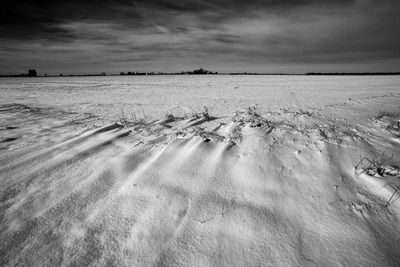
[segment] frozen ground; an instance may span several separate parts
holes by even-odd
[[[341,103],[351,99],[356,100],[393,94],[399,94],[400,82],[400,76],[231,76],[227,75],[197,76],[188,75],[178,76],[127,76],[105,77],[77,77],[0,79],[0,104],[18,103],[40,107],[57,107],[67,111],[83,113],[88,112],[109,121],[121,116],[122,109],[129,118],[133,115],[139,119],[145,115],[153,119],[157,119],[171,113],[178,115],[189,115],[200,110],[205,105],[209,106],[211,112],[220,116],[227,116],[241,108],[257,104],[262,112],[278,110],[283,107],[293,111],[298,109],[299,104],[303,109],[312,108],[322,108],[327,105]]]
[[[6,266],[22,265],[31,266],[61,265],[66,266],[208,266],[400,266],[400,172],[400,76],[395,77],[221,76],[202,77],[158,76],[154,77],[53,78],[48,80],[32,79],[3,79],[0,84],[0,264]]]

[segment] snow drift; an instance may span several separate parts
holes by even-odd
[[[249,107],[223,118],[206,110],[184,117],[171,115],[156,121],[128,120],[99,127],[93,126],[90,114],[83,115],[16,104],[3,105],[0,110],[3,121],[0,144],[0,263],[4,266],[22,265],[35,266],[55,265],[140,266],[398,266],[400,262],[399,186],[400,140],[398,94],[379,97],[351,100],[322,108],[292,111],[287,110],[259,113],[256,107]]]

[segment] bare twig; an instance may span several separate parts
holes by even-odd
[[[398,191],[399,187],[400,189],[400,184],[399,184],[388,201],[385,205],[386,208],[389,206],[390,202],[394,196]]]

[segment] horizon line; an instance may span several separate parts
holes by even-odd
[[[355,75],[359,76],[364,75],[400,75],[400,72],[317,72],[295,73],[283,73],[261,72],[220,72],[198,73],[193,73],[189,71],[183,71],[181,72],[133,72],[128,74],[128,72],[112,73],[107,74],[106,72],[97,73],[75,74],[60,73],[58,74],[51,74],[37,75],[33,76],[26,73],[18,74],[0,74],[0,77],[5,78],[10,77],[19,78],[45,77],[74,77],[97,76],[141,76],[164,75],[272,75],[282,75],[315,76],[327,75],[334,76],[338,76]]]

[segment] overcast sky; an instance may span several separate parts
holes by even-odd
[[[98,72],[117,73],[121,71],[165,71],[170,72],[193,69],[199,67],[221,72],[285,72],[289,73],[320,72],[359,72],[400,71],[400,0],[196,0],[138,0],[64,1],[60,3],[54,1],[0,0],[0,73],[22,73],[33,67],[40,73],[94,73]]]

